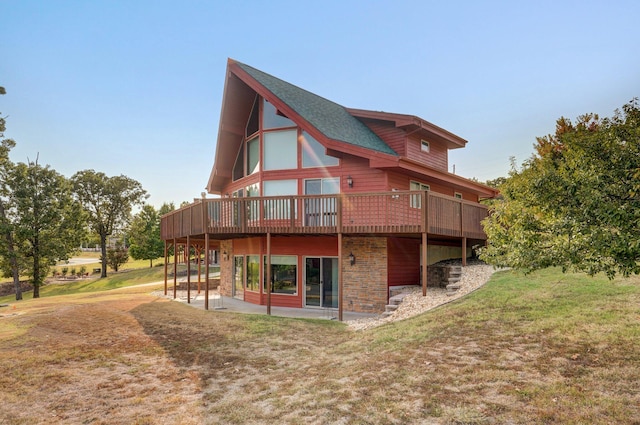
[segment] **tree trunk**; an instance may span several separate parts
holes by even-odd
[[[4,237],[6,239],[8,256],[10,267],[12,272],[13,284],[14,282],[16,300],[23,300],[21,287],[19,279],[19,269],[17,259],[13,242],[13,237],[11,231],[9,227],[7,227]],[[0,219],[7,223],[4,205],[0,201]]]
[[[102,266],[101,271],[101,278],[106,278],[107,276],[106,270],[107,266],[107,251],[106,242],[107,238],[106,235],[100,235],[101,251]]]
[[[154,267],[153,266],[153,259],[150,259],[150,268]]]
[[[39,247],[39,239],[36,235],[33,242],[33,288],[34,286],[33,293],[33,298],[39,298],[39,289],[41,285],[42,281],[42,277],[40,275],[41,271],[40,270]]]

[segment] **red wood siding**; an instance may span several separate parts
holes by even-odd
[[[387,178],[385,172],[377,169],[373,169],[369,167],[368,160],[350,156],[343,159],[343,174],[344,178],[341,183],[342,185],[341,190],[345,193],[376,192],[387,190]],[[353,182],[353,188],[347,187],[346,176],[352,176]]]
[[[387,243],[388,251],[387,255],[388,261],[388,277],[387,281],[389,286],[399,285],[420,284],[420,245],[421,241],[417,239],[399,238],[389,237]]]
[[[388,172],[388,186],[385,190],[389,191],[393,189],[402,190],[409,190],[410,186],[409,182],[412,180],[429,185],[431,191],[449,196],[455,196],[455,193],[461,193],[464,200],[475,202],[478,202],[478,195],[464,190],[464,189],[452,187],[435,182],[426,178],[417,178],[394,172]]]
[[[396,128],[394,123],[389,121],[383,121],[359,118],[362,122],[391,147],[399,156],[407,156],[407,139],[406,132],[402,129]]]
[[[407,146],[407,157],[439,170],[448,171],[448,150],[444,144],[427,139],[423,139],[430,143],[430,152],[423,152],[421,149],[421,142],[422,138],[413,134],[409,139]]]

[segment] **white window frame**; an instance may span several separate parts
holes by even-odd
[[[421,151],[424,152],[429,153],[430,151],[430,145],[429,141],[425,140],[421,140]]]
[[[416,181],[410,180],[410,190],[415,191],[430,191],[430,185],[426,184]],[[421,208],[421,195],[411,195],[410,203],[412,208]],[[412,186],[418,186],[418,188],[412,188]]]

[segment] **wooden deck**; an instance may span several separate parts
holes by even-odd
[[[487,216],[487,208],[483,205],[427,191],[396,191],[392,192],[327,195],[204,199],[164,215],[161,219],[161,236],[163,240],[182,239],[188,236],[195,237],[206,234],[215,239],[224,239],[243,236],[271,234],[310,235],[363,234],[383,234],[392,235],[425,233],[439,236],[485,240],[486,236],[479,222]]]

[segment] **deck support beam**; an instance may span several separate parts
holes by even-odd
[[[427,293],[427,284],[428,270],[427,263],[428,259],[427,252],[428,248],[427,243],[427,233],[423,231],[422,236],[422,248],[421,253],[422,257],[421,261],[422,265],[422,291],[424,297]]]
[[[468,238],[464,237],[462,239],[462,265],[463,267],[467,265],[467,239]]]
[[[187,235],[186,250],[187,275],[187,303],[191,304],[190,303],[191,299],[190,298],[191,268],[190,243],[190,237],[191,236]]]
[[[342,233],[338,233],[338,266],[339,270],[338,279],[338,320],[342,322],[343,320],[343,258],[342,252],[343,248],[343,237]]]
[[[166,239],[164,242],[164,294],[166,297],[168,290],[168,281],[167,283],[168,275],[168,243]]]
[[[267,315],[271,315],[271,293],[272,287],[271,289],[272,284],[271,279],[272,278],[271,274],[271,233],[267,233],[266,238],[266,245],[267,243],[266,252],[267,259],[266,268],[267,268],[266,272],[266,276],[267,286],[266,284],[267,292]]]
[[[177,271],[178,251],[175,237],[173,241],[174,253],[173,275],[173,299],[177,299]]]
[[[209,269],[210,259],[209,254],[210,256],[209,241],[209,234],[205,232],[205,300],[204,302],[205,310],[209,310],[209,275],[210,271]]]

